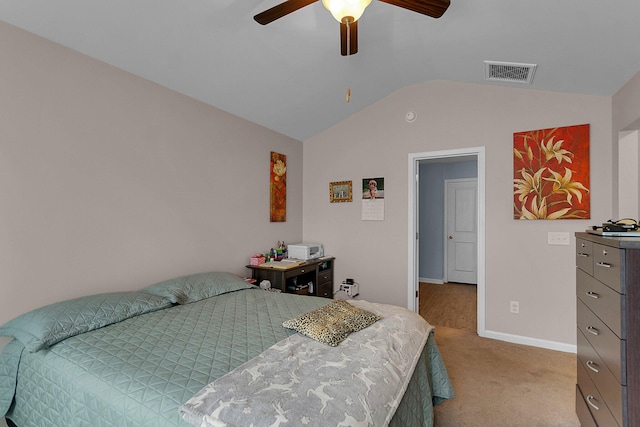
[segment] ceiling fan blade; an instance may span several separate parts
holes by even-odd
[[[254,16],[254,20],[260,24],[265,25],[298,10],[319,0],[288,0]]]
[[[341,54],[343,56],[352,55],[358,53],[358,21],[355,21],[348,24],[340,23]]]
[[[380,1],[422,14],[435,18],[441,17],[450,5],[450,0],[380,0]]]

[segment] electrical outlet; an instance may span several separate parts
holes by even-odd
[[[570,233],[568,232],[548,232],[548,245],[570,245]]]
[[[519,314],[519,302],[517,301],[510,301],[510,312],[514,314]]]

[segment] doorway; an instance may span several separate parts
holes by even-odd
[[[419,308],[418,294],[419,278],[419,271],[418,267],[420,250],[420,240],[425,238],[420,231],[419,220],[421,202],[420,197],[420,188],[419,165],[428,162],[460,162],[464,160],[473,160],[477,166],[477,202],[475,206],[477,238],[475,255],[470,255],[476,266],[477,296],[477,333],[481,336],[485,335],[485,204],[485,154],[484,147],[475,147],[473,148],[459,149],[409,154],[409,195],[408,270],[408,308],[416,312]],[[437,253],[430,253],[429,258],[445,257],[444,248]],[[467,259],[469,254],[467,247]]]

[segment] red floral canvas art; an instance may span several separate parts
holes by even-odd
[[[590,129],[589,124],[514,133],[514,219],[590,219],[590,176],[589,141]]]
[[[271,152],[270,169],[270,222],[286,222],[286,155],[280,154],[275,152]]]

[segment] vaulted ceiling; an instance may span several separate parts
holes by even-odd
[[[297,139],[304,140],[405,86],[435,80],[446,80],[575,93],[611,96],[640,69],[640,0],[452,0],[449,8],[441,18],[435,19],[374,0],[359,21],[359,53],[346,57],[340,55],[339,25],[319,1],[265,26],[256,23],[252,16],[285,0],[0,0],[0,20],[14,25],[174,90]],[[484,60],[537,64],[532,84],[485,81]],[[345,100],[347,88],[351,91],[350,103]]]

